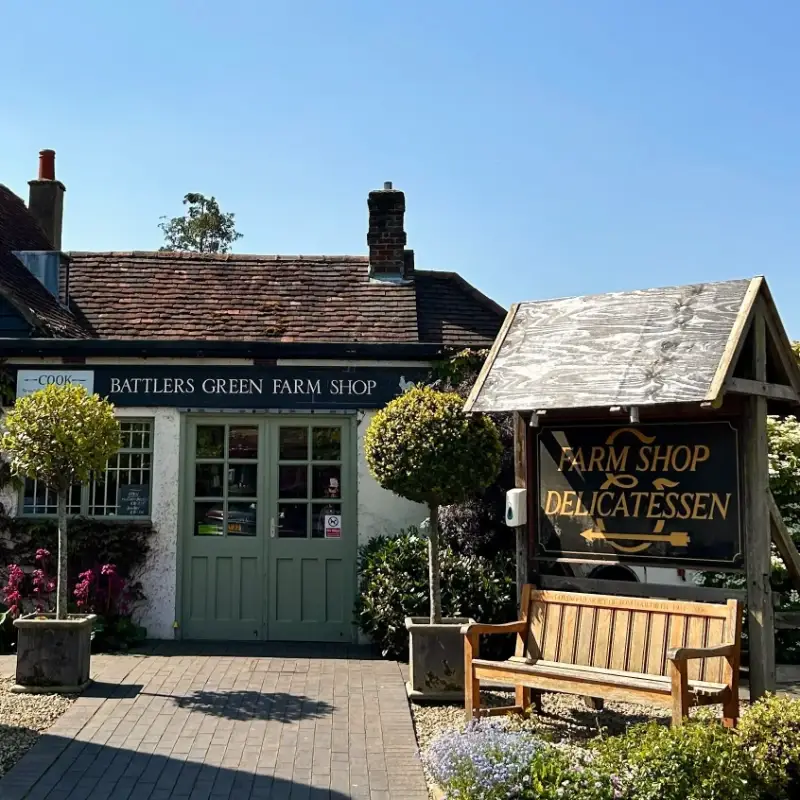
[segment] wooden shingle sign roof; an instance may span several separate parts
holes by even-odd
[[[800,397],[800,369],[764,278],[757,278],[520,303],[512,306],[465,406],[467,412],[539,412],[585,408],[630,408],[668,404],[707,403],[717,407],[726,392],[761,395],[775,400],[797,403]],[[755,381],[749,367],[753,320],[757,314],[764,317],[768,349],[768,383]]]

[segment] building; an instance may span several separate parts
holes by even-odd
[[[147,567],[141,577],[147,600],[139,613],[150,637],[351,641],[355,635],[351,617],[356,588],[356,545],[424,519],[426,510],[382,490],[370,476],[363,457],[362,437],[375,411],[425,375],[429,364],[450,350],[490,346],[504,318],[504,310],[456,274],[415,269],[413,250],[406,249],[404,194],[389,185],[369,193],[368,256],[276,256],[158,252],[61,252],[64,187],[55,177],[54,152],[41,152],[38,179],[31,181],[29,206],[0,185],[0,357],[15,376],[17,397],[53,381],[78,381],[114,402],[123,428],[123,448],[97,484],[76,488],[70,500],[70,512],[113,519],[151,519],[156,532]],[[30,480],[22,493],[6,492],[2,500],[10,514],[54,515],[55,499]]]

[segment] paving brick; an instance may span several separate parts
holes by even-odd
[[[401,674],[397,664],[369,659],[359,649],[320,645],[215,645],[201,648],[190,644],[158,644],[147,658],[124,656],[107,659],[97,684],[75,704],[0,783],[2,800],[153,800],[298,800],[426,800],[427,794]]]

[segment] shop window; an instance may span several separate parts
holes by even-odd
[[[153,446],[153,422],[146,420],[120,420],[121,436],[121,447],[117,454],[109,460],[104,471],[95,475],[87,485],[73,486],[68,499],[68,514],[98,517],[150,517]],[[56,515],[56,494],[37,481],[28,479],[25,483],[23,494],[22,513],[26,515]]]

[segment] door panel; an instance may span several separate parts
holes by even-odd
[[[269,638],[273,640],[352,641],[353,632],[351,617],[354,597],[356,520],[350,474],[350,420],[329,421],[288,419],[274,421],[271,435],[272,461],[276,466],[271,475],[270,498],[269,582],[270,602],[268,606]]]
[[[265,457],[268,429],[265,423],[220,422],[215,420],[192,420],[189,425],[185,496],[184,541],[186,547],[183,637],[191,639],[259,640],[265,637],[264,547],[262,475],[267,466]]]
[[[356,510],[350,418],[262,417],[256,421],[210,416],[189,419],[187,426],[182,540],[184,544],[182,636],[187,639],[353,641],[352,609],[355,596]]]

